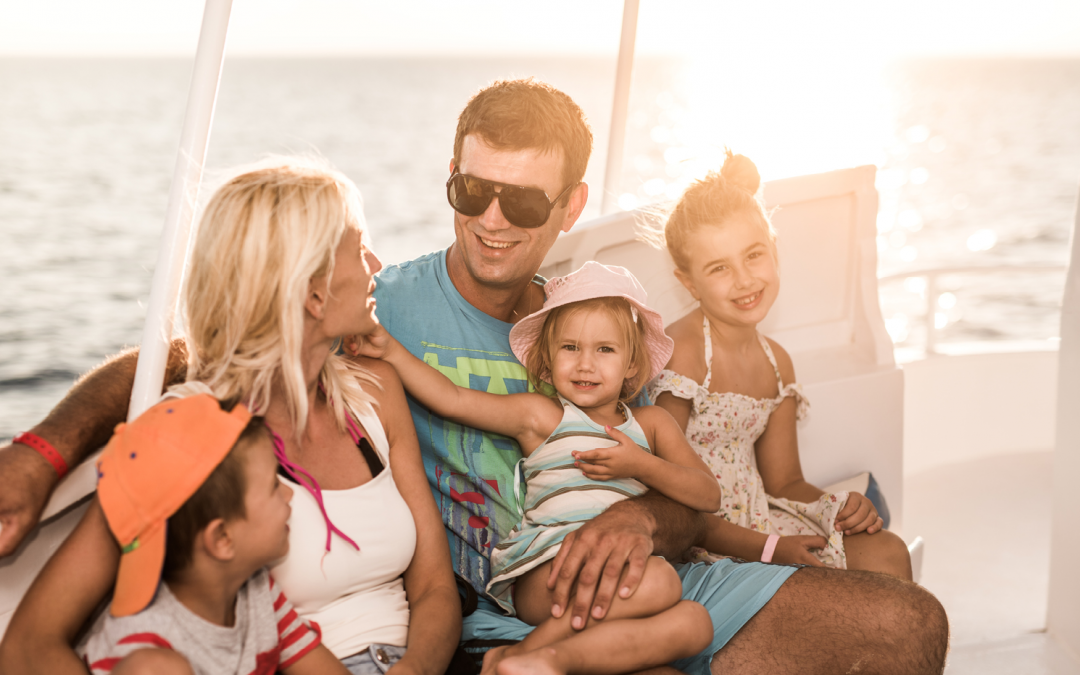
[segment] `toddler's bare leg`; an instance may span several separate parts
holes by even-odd
[[[573,635],[576,630],[570,625],[571,614],[568,610],[558,619],[551,617],[552,595],[546,584],[550,569],[550,563],[531,571],[517,581],[515,593],[515,605],[520,619],[538,627],[512,651],[519,654],[548,645]],[[672,566],[660,557],[649,558],[640,586],[630,598],[615,597],[605,620],[653,616],[673,606],[680,600],[682,593],[681,581]],[[596,619],[590,617],[585,627],[593,626],[598,623]]]
[[[527,653],[506,658],[498,664],[498,675],[563,675],[570,672],[600,675],[613,675],[661,665],[675,659],[692,656],[708,646],[713,637],[712,624],[708,612],[700,604],[681,600],[676,606],[651,617],[619,620],[604,620],[568,638]]]
[[[571,625],[571,612],[566,612],[558,619],[551,617],[552,595],[546,584],[550,569],[550,563],[535,569],[519,578],[515,587],[515,605],[520,619],[537,627],[524,641],[510,647],[493,649],[485,656],[484,674],[491,673],[501,660],[513,656],[525,654],[573,636],[577,632]],[[661,558],[653,557],[648,560],[640,586],[630,598],[615,597],[606,618],[602,622],[590,617],[586,625],[591,632],[594,626],[615,620],[642,617],[651,617],[671,608],[680,600],[682,592],[681,581],[672,566]]]
[[[886,530],[882,530],[871,535],[864,532],[844,537],[844,546],[847,558],[847,569],[852,570],[859,570],[885,573],[907,581],[912,581],[912,572],[910,555],[904,542],[899,536]]]

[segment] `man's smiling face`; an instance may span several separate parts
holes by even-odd
[[[546,223],[538,228],[526,229],[512,225],[503,216],[498,198],[493,200],[484,213],[470,218],[454,211],[456,242],[452,251],[478,285],[491,288],[516,288],[532,279],[561,230],[569,230],[580,211],[572,198],[568,206],[555,205]],[[562,179],[563,159],[561,150],[546,153],[536,149],[514,150],[498,150],[488,146],[478,135],[472,134],[465,138],[462,148],[460,165],[456,167],[460,173],[500,183],[541,189],[551,198],[561,193],[566,186]]]

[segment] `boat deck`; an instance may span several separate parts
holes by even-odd
[[[1052,450],[997,456],[937,467],[905,477],[905,531],[926,539],[921,583],[942,601],[950,620],[952,636],[947,675],[1022,673],[1032,675],[1080,675],[1080,660],[1069,654],[1045,632],[1049,575]]]

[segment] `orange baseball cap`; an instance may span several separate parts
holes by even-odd
[[[221,409],[217,400],[207,393],[183,398],[168,399],[152,407],[130,423],[119,424],[97,463],[99,500],[110,528],[123,550],[111,609],[112,616],[126,616],[143,610],[153,598],[157,589],[164,561],[166,521],[191,497],[226,456],[249,422],[252,414],[240,403],[229,413]]]

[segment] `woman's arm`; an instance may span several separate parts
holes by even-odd
[[[108,528],[104,514],[95,496],[82,520],[45,566],[22,599],[8,627],[0,648],[0,671],[6,675],[43,674],[86,674],[85,667],[70,645],[80,629],[112,587],[119,564],[120,551]]]
[[[379,394],[379,415],[385,428],[390,445],[390,463],[395,483],[413,515],[416,527],[416,548],[411,562],[404,574],[404,584],[410,608],[410,622],[406,655],[391,670],[395,675],[412,672],[421,675],[442,675],[460,639],[461,623],[460,601],[453,575],[446,534],[426,477],[417,439],[402,387],[393,369],[386,364],[374,364],[374,368],[384,387]]]
[[[526,454],[545,440],[561,420],[561,408],[546,396],[536,393],[512,394],[493,394],[475,390],[456,384],[438,370],[415,357],[380,325],[373,334],[365,337],[363,342],[354,353],[391,364],[410,395],[439,416],[456,423],[513,437],[517,440]]]
[[[607,432],[620,443],[616,446],[575,453],[576,463],[586,477],[596,480],[608,480],[618,478],[634,478],[654,490],[678,502],[696,510],[712,513],[720,508],[721,494],[718,484],[705,465],[689,445],[670,414],[654,405],[634,409],[634,414],[655,454],[651,454],[641,449],[628,437],[617,429],[607,427]]]

